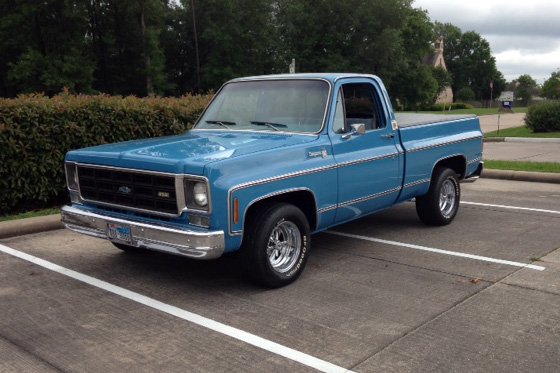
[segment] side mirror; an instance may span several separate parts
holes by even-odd
[[[353,136],[356,135],[361,135],[365,134],[365,124],[363,123],[356,123],[351,125],[351,131],[347,133],[342,136],[342,139],[348,139]]]

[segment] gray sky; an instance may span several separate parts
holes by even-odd
[[[541,84],[549,77],[552,72],[560,68],[560,1],[556,0],[461,0],[414,0],[414,6],[427,10],[432,20],[445,23],[449,22],[460,28],[463,32],[470,31],[476,31],[489,41],[493,54],[497,61],[497,66],[509,82],[523,74],[529,74]]]

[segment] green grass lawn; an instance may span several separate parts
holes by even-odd
[[[496,108],[482,108],[464,109],[460,109],[448,111],[449,110],[443,111],[420,111],[416,113],[445,114],[474,114],[480,116],[484,115],[488,115],[499,114],[497,106]],[[528,108],[529,107],[517,107],[513,109],[513,113],[526,113]],[[506,115],[508,114],[503,114]]]
[[[511,161],[485,160],[484,163],[484,167],[490,169],[512,170],[515,171],[543,172],[556,173],[560,173],[560,163],[544,162]]]
[[[27,212],[13,215],[0,216],[0,222],[4,221],[20,219],[28,218],[32,217],[43,216],[60,213],[60,209],[58,208],[50,208],[48,209],[32,211]]]
[[[519,137],[542,138],[560,138],[560,132],[553,132],[535,133],[523,125],[522,127],[517,127],[500,130],[499,133],[497,131],[493,131],[485,134],[485,137]]]

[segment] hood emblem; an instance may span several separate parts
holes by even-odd
[[[126,194],[130,194],[132,192],[132,188],[131,188],[127,186],[121,186],[118,188],[118,192],[121,193]]]

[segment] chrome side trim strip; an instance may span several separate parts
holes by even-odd
[[[322,214],[320,213],[324,213],[337,209],[338,206],[336,205],[337,204],[333,205],[321,208],[317,210],[317,213]]]
[[[364,158],[363,158],[356,160],[339,163],[337,167],[338,168],[364,163],[370,162],[383,159],[392,158],[398,156],[399,156],[403,153],[397,152],[393,152],[395,153],[389,153],[372,157]]]
[[[451,145],[467,141],[470,141],[483,138],[481,137],[483,136],[473,136],[475,137],[471,137],[463,139],[451,141],[444,142],[425,146],[421,146],[413,148],[405,151],[409,153],[426,150],[430,149],[444,146]]]
[[[338,204],[338,207],[342,207],[371,200],[389,195],[393,193],[397,192],[401,190],[401,187],[396,187],[398,188],[393,188],[385,191],[367,196],[362,197],[351,200]]]
[[[429,179],[421,179],[419,180],[405,184],[403,187],[403,189],[414,187],[420,185],[427,183],[430,183],[431,180]]]

